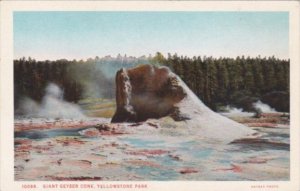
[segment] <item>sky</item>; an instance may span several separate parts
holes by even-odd
[[[31,57],[37,60],[76,59],[82,59],[93,58],[96,56],[102,57],[108,55],[115,56],[118,54],[138,57],[144,55],[154,54],[159,51],[166,56],[167,53],[190,56],[200,56],[227,57],[246,56],[255,57],[259,55],[262,57],[274,56],[281,59],[285,59],[289,58],[289,17],[288,12],[52,12],[14,12],[14,58]]]

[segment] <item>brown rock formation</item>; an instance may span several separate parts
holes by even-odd
[[[174,74],[170,72],[168,68],[164,67],[157,67],[149,65],[143,65],[127,70],[123,68],[116,73],[116,97],[117,109],[115,114],[112,119],[112,122],[137,122],[146,120],[150,118],[160,118],[169,115],[176,119],[180,118],[177,111],[175,104],[181,101],[186,95],[186,94],[182,87],[178,84],[178,80]]]

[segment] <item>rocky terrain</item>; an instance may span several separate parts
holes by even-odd
[[[22,180],[155,180],[289,180],[289,124],[285,115],[278,115],[258,118],[230,116],[257,131],[257,135],[250,137],[235,140],[227,144],[204,140],[192,131],[187,130],[185,126],[174,128],[172,119],[168,117],[158,120],[148,120],[142,123],[110,123],[104,119],[88,119],[84,121],[65,119],[55,120],[37,119],[23,119],[16,120],[15,143],[15,180]]]
[[[53,118],[15,117],[15,180],[104,180],[232,180],[289,180],[289,154],[290,144],[289,115],[285,113],[265,113],[246,115],[239,113],[215,113],[203,104],[180,79],[166,68],[144,65],[136,68],[126,70],[122,69],[116,74],[116,112],[112,118]]]

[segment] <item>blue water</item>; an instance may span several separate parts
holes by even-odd
[[[78,129],[61,129],[43,130],[32,130],[19,132],[15,132],[14,134],[15,138],[21,138],[38,139],[51,138],[55,137],[64,136],[80,136],[80,134],[78,133],[82,128]]]
[[[157,140],[154,141],[141,139],[135,138],[131,138],[125,137],[127,138],[121,138],[120,140],[124,142],[126,142],[131,145],[139,148],[155,148],[160,147],[158,148],[163,148],[164,146],[165,141],[161,140],[157,141]]]

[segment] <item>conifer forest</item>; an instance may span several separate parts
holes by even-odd
[[[217,110],[226,105],[230,105],[241,108],[247,111],[252,111],[251,104],[258,100],[262,100],[276,109],[280,111],[289,111],[289,60],[282,60],[274,57],[262,58],[259,56],[255,58],[242,56],[234,58],[216,58],[203,56],[193,57],[187,57],[169,54],[165,58],[161,53],[157,52],[155,56],[145,56],[137,58],[118,55],[117,57],[106,56],[102,58],[97,57],[84,60],[69,60],[63,59],[52,61],[47,60],[43,61],[37,61],[32,58],[22,58],[14,61],[14,85],[15,109],[18,105],[18,102],[24,97],[28,97],[36,101],[41,101],[44,94],[44,90],[48,83],[53,82],[60,86],[63,90],[65,100],[75,103],[84,98],[95,97],[114,99],[115,95],[115,73],[122,67],[129,68],[141,64],[151,64],[169,67],[172,71],[176,73],[201,100],[213,110]]]

